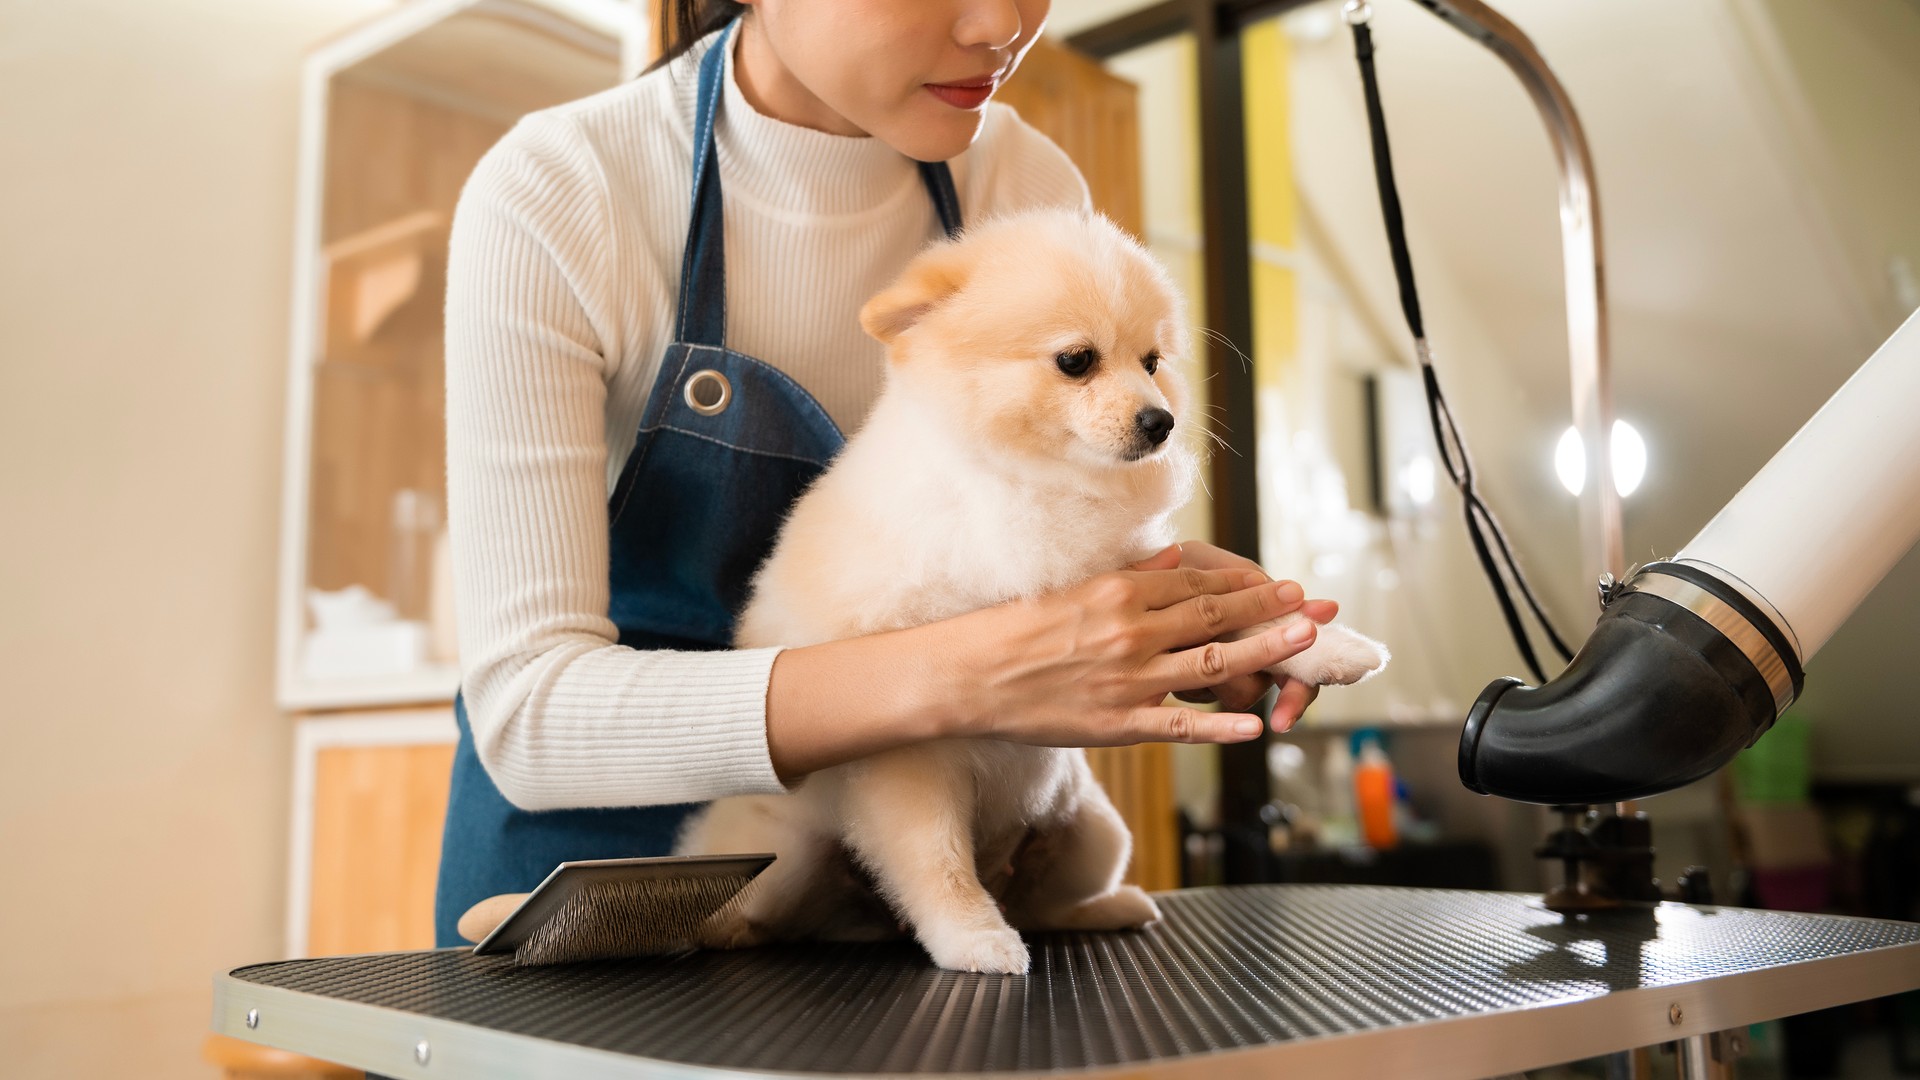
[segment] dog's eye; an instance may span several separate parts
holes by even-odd
[[[1058,354],[1055,359],[1056,365],[1063,374],[1076,378],[1085,375],[1093,366],[1097,359],[1097,353],[1091,349],[1080,349]]]
[[[1143,364],[1147,373],[1151,375],[1155,373],[1161,360],[1160,355],[1155,351],[1147,354],[1143,359]]]

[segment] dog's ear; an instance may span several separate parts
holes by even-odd
[[[946,242],[924,252],[913,260],[894,283],[868,301],[860,311],[860,323],[867,333],[883,343],[889,343],[959,291],[964,286],[972,260],[961,245]]]

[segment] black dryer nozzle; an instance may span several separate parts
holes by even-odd
[[[1490,684],[1471,708],[1460,738],[1459,769],[1462,782],[1475,792],[1541,804],[1594,804],[1646,797],[1686,785],[1716,771],[1767,730],[1804,685],[1800,664],[1781,629],[1738,589],[1691,564],[1650,563],[1607,603],[1592,633],[1566,669],[1537,689],[1510,677]]]

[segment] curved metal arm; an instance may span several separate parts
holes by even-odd
[[[1569,338],[1573,416],[1588,454],[1588,479],[1580,500],[1583,569],[1590,583],[1606,573],[1617,579],[1624,575],[1624,552],[1619,499],[1612,474],[1611,431],[1613,425],[1600,222],[1595,174],[1584,133],[1570,98],[1527,36],[1500,14],[1478,0],[1414,0],[1497,55],[1512,69],[1536,104],[1555,150],[1560,178],[1560,205]]]

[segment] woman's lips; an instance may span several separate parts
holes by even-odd
[[[926,89],[948,105],[965,110],[975,110],[984,105],[993,93],[997,82],[995,78],[990,77],[983,79],[975,79],[949,84],[926,84]]]

